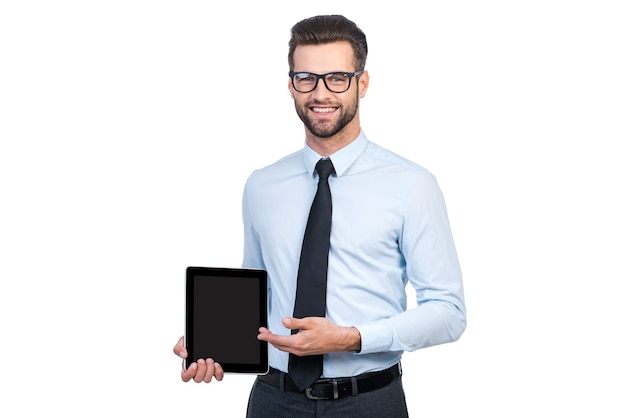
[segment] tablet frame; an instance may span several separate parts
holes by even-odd
[[[267,327],[267,271],[259,269],[227,268],[223,267],[200,267],[190,266],[186,268],[185,317],[185,346],[189,355],[184,362],[185,370],[200,357],[194,352],[205,353],[211,351],[206,347],[197,347],[199,337],[194,336],[193,330],[195,322],[200,320],[194,316],[194,297],[198,280],[220,280],[253,279],[257,284],[259,310],[257,319],[258,327]],[[266,374],[269,370],[268,349],[268,343],[254,338],[251,342],[250,350],[258,350],[257,355],[259,361],[252,363],[248,361],[222,361],[218,358],[208,356],[221,365],[225,372]],[[241,294],[230,292],[226,294],[207,294],[205,299],[209,302],[217,296],[222,300],[232,301],[235,306],[240,301]],[[230,353],[234,353],[242,347],[229,347],[229,338],[220,338],[218,334],[215,340],[220,350],[226,350]],[[226,320],[225,316],[221,315],[217,318],[206,318],[202,319],[207,323],[207,329],[216,329],[210,325],[213,320]]]

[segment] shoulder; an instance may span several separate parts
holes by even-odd
[[[379,165],[392,170],[390,171],[405,175],[410,174],[414,175],[419,174],[427,176],[432,176],[432,174],[424,167],[416,162],[411,160],[377,144],[369,141],[363,155],[364,163],[374,165],[374,166]]]
[[[416,162],[375,143],[369,142],[358,163],[358,168],[355,164],[354,174],[362,173],[368,177],[368,182],[378,185],[391,193],[396,192],[405,197],[414,196],[421,198],[438,195],[440,191],[437,179],[428,169]]]
[[[306,170],[303,161],[303,150],[301,149],[285,156],[274,162],[266,166],[254,170],[249,176],[246,183],[248,188],[254,186],[262,184],[273,183],[280,180],[299,173]]]

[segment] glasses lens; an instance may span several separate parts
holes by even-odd
[[[315,87],[317,82],[317,78],[315,75],[308,73],[295,73],[293,76],[293,83],[296,90],[300,92],[308,92],[312,91]]]
[[[346,91],[348,89],[350,82],[350,75],[343,73],[330,73],[325,78],[327,88],[330,90],[338,93]]]

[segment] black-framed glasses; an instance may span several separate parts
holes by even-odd
[[[290,71],[289,75],[292,81],[292,85],[297,92],[304,93],[310,92],[316,89],[319,80],[322,79],[327,89],[332,92],[337,93],[342,93],[349,90],[352,78],[361,75],[364,71],[350,72],[332,72],[324,74],[318,74],[306,72],[298,72]]]

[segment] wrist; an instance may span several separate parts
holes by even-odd
[[[348,351],[359,352],[361,349],[361,336],[359,330],[355,327],[346,327],[346,332],[347,336],[346,343],[346,350],[344,351]]]

